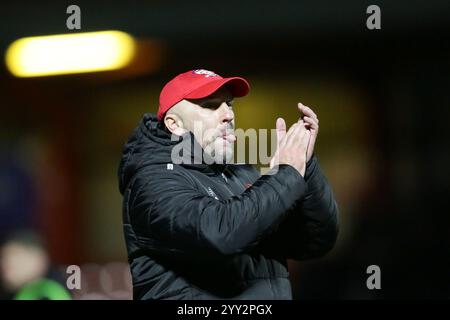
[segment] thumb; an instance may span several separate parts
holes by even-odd
[[[286,133],[286,124],[284,119],[282,118],[278,118],[276,122],[277,143],[279,145],[282,139],[285,137]]]

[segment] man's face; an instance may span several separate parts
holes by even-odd
[[[191,100],[183,100],[180,104],[180,109],[183,108],[183,120],[184,128],[192,132],[204,151],[218,163],[230,162],[233,157],[233,148],[236,138],[234,134],[234,113],[232,107],[233,101],[233,97],[230,91],[226,88],[222,88],[206,98]]]

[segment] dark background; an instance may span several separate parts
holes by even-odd
[[[122,146],[144,112],[156,112],[159,92],[164,84],[177,74],[195,68],[206,68],[224,76],[239,75],[247,78],[253,87],[250,96],[236,100],[236,125],[241,128],[274,128],[276,117],[283,116],[290,125],[299,117],[295,104],[300,101],[314,109],[321,120],[316,152],[335,193],[340,208],[341,232],[335,249],[323,259],[309,262],[290,262],[295,299],[332,298],[345,299],[450,298],[449,212],[448,208],[450,91],[450,6],[448,1],[279,1],[265,2],[253,0],[220,2],[128,1],[27,2],[22,1],[0,3],[0,50],[3,56],[10,42],[22,37],[74,32],[66,29],[66,6],[76,3],[81,9],[82,32],[115,29],[130,33],[138,39],[150,41],[158,49],[145,51],[143,60],[155,62],[149,68],[138,67],[132,72],[121,71],[79,75],[17,79],[9,73],[4,63],[0,64],[0,232],[2,236],[21,228],[30,228],[42,234],[55,265],[79,264],[92,272],[94,278],[106,270],[127,266],[121,226],[121,197],[118,191],[116,174]],[[368,30],[366,9],[371,3],[381,7],[381,30]],[[373,264],[381,267],[381,290],[368,290],[366,268]],[[112,298],[113,284],[90,290]],[[129,284],[123,283],[121,289],[129,291]]]

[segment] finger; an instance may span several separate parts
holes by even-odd
[[[301,123],[297,122],[293,124],[290,128],[287,134],[286,135],[285,140],[287,140],[294,135],[295,135],[300,125],[300,124]]]
[[[308,116],[312,118],[317,120],[318,122],[318,118],[317,116],[314,112],[313,110],[308,107],[305,107],[305,116]]]
[[[307,146],[309,142],[310,143],[312,135],[311,131],[308,130],[304,137],[304,138],[303,142],[306,143]]]
[[[314,111],[310,108],[306,106],[301,103],[298,103],[298,107],[301,112],[306,116],[314,118],[318,120],[318,118]]]
[[[304,119],[305,123],[313,129],[317,130],[319,126],[318,125],[318,120],[315,119],[310,117],[305,116],[303,119]]]
[[[291,138],[294,134],[295,133],[297,128],[299,124],[300,123],[296,122],[290,127],[281,144],[282,146],[286,147],[289,142],[290,142]]]
[[[310,138],[310,131],[305,128],[304,128],[300,130],[299,129],[298,135],[294,141],[293,142],[292,146],[289,146],[293,149],[295,149],[305,153],[305,155],[307,154]]]
[[[300,130],[298,137],[299,138],[298,143],[300,143],[301,145],[302,141],[306,138],[304,137],[310,134],[310,130],[307,127],[307,123],[304,123],[303,128],[300,129],[299,132]]]
[[[318,117],[317,116],[313,110],[309,107],[304,105],[305,104],[299,103],[298,102],[298,107],[301,112],[308,116],[314,117]]]
[[[281,140],[286,136],[286,124],[284,119],[282,118],[278,118],[276,122],[276,126],[277,140],[278,145],[280,145]]]
[[[310,139],[309,146],[310,144],[313,148],[314,147],[316,139],[317,139],[317,135],[315,135],[311,134]]]
[[[292,132],[286,140],[286,144],[290,146],[294,146],[294,145],[298,146],[303,136],[304,134],[305,136],[307,130],[303,121],[299,122],[297,122],[295,127]]]
[[[307,141],[305,143],[306,147],[305,152],[306,152],[306,156],[308,156],[308,151],[312,145],[313,148],[314,144],[313,140],[313,136],[310,132],[307,136]]]
[[[307,151],[308,146],[310,141],[311,135],[310,131],[309,130],[305,130],[305,132],[301,135],[297,141],[297,147],[303,150]]]

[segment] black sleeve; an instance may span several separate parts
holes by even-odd
[[[130,220],[140,245],[144,249],[156,250],[161,252],[184,253],[209,253],[223,255],[238,254],[252,249],[265,237],[271,233],[294,207],[296,200],[304,196],[306,189],[306,184],[302,176],[292,167],[288,165],[280,165],[276,174],[261,177],[248,189],[239,195],[223,201],[218,201],[197,190],[189,179],[174,168],[173,172],[164,170],[159,171],[155,170],[148,178],[146,183],[141,183],[130,207]]]
[[[298,260],[304,260],[322,256],[332,249],[336,241],[338,233],[338,208],[331,188],[319,165],[315,154],[308,163],[305,174],[305,179],[307,183],[307,190],[304,197],[298,198],[294,207],[289,213],[287,218],[281,223],[277,231],[261,243],[260,249],[267,253],[275,255],[282,255],[283,257]]]

